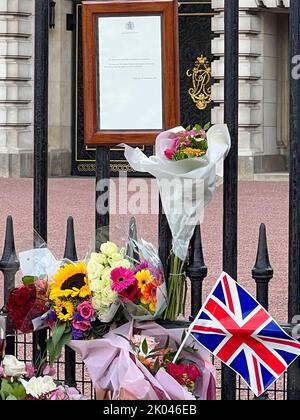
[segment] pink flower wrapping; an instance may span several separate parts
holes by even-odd
[[[156,338],[157,341],[165,342],[168,335],[170,339],[170,346],[175,348],[175,343],[179,344],[183,333],[182,329],[176,329],[167,330],[153,322],[139,323],[133,321],[112,331],[102,339],[89,341],[71,341],[70,347],[79,353],[89,373],[95,389],[101,390],[98,396],[110,394],[112,400],[126,399],[126,395],[139,400],[195,400],[195,396],[202,400],[215,400],[216,394],[215,369],[211,363],[208,352],[196,344],[198,352],[188,356],[197,366],[201,374],[197,381],[197,386],[193,395],[182,386],[162,368],[153,376],[143,364],[136,358],[128,341],[121,337],[122,336],[132,339],[137,331],[142,335]],[[192,345],[192,341],[186,345]]]

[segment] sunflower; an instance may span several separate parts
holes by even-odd
[[[138,285],[139,289],[141,289],[148,284],[152,282],[154,278],[151,274],[149,270],[142,270],[137,273],[136,274],[135,276],[138,281]]]
[[[56,299],[55,302],[54,309],[56,313],[58,319],[62,321],[71,321],[73,318],[75,310],[72,302],[64,300]]]
[[[84,298],[90,295],[91,293],[89,281],[87,277],[87,268],[85,262],[80,262],[75,264],[71,263],[70,264],[66,264],[57,271],[50,286],[50,300],[55,300],[62,297],[77,297]]]

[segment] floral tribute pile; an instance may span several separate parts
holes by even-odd
[[[162,328],[155,321],[165,319],[172,321],[185,314],[185,305],[187,290],[185,269],[190,241],[200,219],[201,209],[208,203],[215,189],[217,175],[223,160],[230,148],[230,137],[227,127],[222,125],[210,128],[210,124],[186,128],[179,127],[159,135],[156,142],[156,155],[148,158],[139,150],[125,146],[125,156],[135,170],[150,173],[158,179],[161,199],[173,237],[173,247],[170,251],[168,282],[164,276],[165,270],[154,247],[145,241],[130,238],[121,247],[110,241],[102,243],[100,250],[90,253],[85,260],[76,262],[67,260],[57,261],[47,248],[28,251],[19,256],[24,283],[12,291],[6,308],[11,322],[17,331],[26,334],[46,327],[50,330],[46,354],[40,354],[40,360],[52,368],[67,345],[80,354],[88,370],[96,391],[98,398],[156,400],[176,400],[215,399],[215,371],[205,350],[189,343],[178,357],[183,345],[178,333],[183,334],[183,329],[174,331]],[[77,393],[62,385],[57,386],[49,375],[33,375],[30,379],[24,370],[17,378],[7,373],[7,359],[4,359],[2,373],[3,399],[72,399]],[[165,181],[184,183],[184,188],[171,189]],[[33,393],[29,390],[40,386],[42,391]]]
[[[167,293],[162,264],[156,251],[151,244],[130,240],[123,249],[112,242],[102,243],[99,252],[92,252],[85,261],[73,262],[66,260],[56,263],[56,269],[43,266],[38,270],[34,269],[35,275],[24,275],[21,286],[12,290],[6,308],[10,319],[17,331],[25,334],[44,328],[49,328],[50,336],[47,342],[47,354],[40,354],[40,366],[36,369],[19,361],[12,356],[5,356],[1,368],[1,399],[82,399],[78,391],[55,382],[50,374],[65,345],[69,345],[81,355],[88,369],[99,397],[103,389],[115,399],[124,399],[130,395],[136,398],[175,399],[195,399],[200,394],[206,399],[208,391],[202,387],[203,379],[211,376],[211,372],[205,367],[208,362],[203,359],[203,350],[198,357],[178,359],[175,365],[172,361],[180,344],[180,340],[172,341],[167,330],[160,331],[155,335],[144,334],[140,327],[136,330],[136,325],[155,325],[154,321],[162,317],[167,305]],[[121,388],[108,386],[94,378],[94,371],[100,372],[97,365],[101,359],[103,377],[110,383],[114,383],[112,378],[115,374],[109,370],[113,360],[106,361],[108,355],[113,357],[119,369],[118,375],[124,373],[122,381],[129,375],[131,380],[142,375],[145,381],[152,384],[144,396],[124,383]],[[118,361],[118,357],[114,350],[125,345],[125,358]],[[193,355],[199,350],[186,347],[185,352]],[[53,261],[49,256],[45,257],[50,250],[43,250],[45,261]],[[132,329],[138,331],[132,335]],[[26,258],[31,254],[27,251]],[[12,364],[17,369],[12,370]]]

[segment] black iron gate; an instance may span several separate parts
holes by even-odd
[[[223,269],[233,276],[237,278],[237,237],[238,133],[238,0],[225,0],[225,122],[229,125],[232,141],[232,148],[225,165],[224,188],[224,200]],[[36,74],[35,83],[35,150],[34,227],[43,238],[47,241],[47,89],[48,45],[47,39],[48,27],[48,1],[36,0],[36,42],[35,65]],[[300,314],[300,144],[300,79],[291,71],[291,157],[290,180],[290,251],[289,274],[289,317],[286,329],[291,330],[293,317]],[[197,227],[192,240],[188,273],[191,283],[192,296],[191,309],[191,320],[198,313],[202,302],[202,288],[207,272],[203,257],[200,228]],[[266,228],[262,224],[260,231],[257,258],[252,274],[257,286],[257,298],[267,309],[269,284],[274,274],[269,261],[266,237]],[[9,290],[14,286],[15,276],[19,268],[14,242],[12,218],[8,217],[5,245],[0,265],[4,280],[4,298],[7,302]],[[76,384],[85,392],[91,392],[90,383],[81,364],[70,349],[66,349],[63,361],[58,363],[57,374],[60,379],[65,379],[67,384]],[[287,377],[282,378],[262,399],[279,399],[300,400],[300,360],[290,369]],[[45,347],[45,332],[35,333],[32,338],[27,336],[21,340],[10,331],[6,346],[8,353],[21,355],[24,360],[37,356],[37,349]],[[218,365],[218,370],[221,374],[219,383],[220,397],[225,400],[252,399],[253,395],[246,389],[231,371]],[[295,63],[295,57],[300,55],[300,1],[291,0],[290,39],[291,63]],[[110,148],[97,147],[96,152],[96,181],[110,176]],[[159,232],[160,254],[163,263],[167,266],[169,246],[171,238],[166,219],[161,212],[159,219]],[[69,218],[65,251],[66,258],[77,260],[73,220]],[[109,224],[109,213],[103,216],[96,214],[96,229]],[[99,243],[100,238],[96,238],[96,248]]]
[[[211,2],[185,1],[179,1],[179,8],[180,63],[181,105],[182,124],[186,126],[190,124],[203,123],[210,121],[211,101],[211,73],[210,69],[211,57],[211,18],[214,13],[211,8]],[[96,149],[84,145],[83,90],[82,31],[81,15],[82,11],[82,0],[73,0],[74,6],[73,15],[68,17],[68,29],[73,31],[73,123],[72,146],[72,175],[81,175],[94,176],[96,168]],[[111,176],[117,176],[121,172],[127,172],[128,176],[140,176],[132,170],[124,157],[123,150],[113,146],[110,150],[110,164]],[[152,155],[153,149],[150,145],[142,149],[148,155]]]

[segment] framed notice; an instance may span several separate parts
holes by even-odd
[[[178,5],[177,0],[143,1],[122,1],[83,2],[83,57],[84,79],[84,108],[85,144],[89,146],[100,145],[104,146],[122,143],[139,145],[153,144],[159,132],[179,125],[179,74],[178,51],[178,17],[177,13]]]

